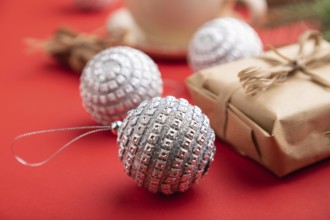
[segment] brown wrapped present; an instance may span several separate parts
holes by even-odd
[[[326,158],[330,156],[330,44],[322,39],[321,35],[315,31],[310,31],[305,33],[297,44],[284,47],[278,50],[274,49],[257,58],[247,58],[234,62],[204,70],[189,77],[186,82],[195,103],[209,116],[212,126],[220,138],[230,143],[238,152],[255,160],[274,172],[277,176],[282,176],[301,168]]]

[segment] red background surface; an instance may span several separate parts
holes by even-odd
[[[59,66],[49,57],[40,53],[34,54],[27,53],[23,40],[30,37],[43,38],[50,36],[59,25],[65,24],[81,31],[90,31],[103,25],[109,13],[121,4],[115,4],[107,10],[99,13],[82,13],[73,9],[71,0],[0,0],[0,26],[1,30],[0,53],[0,97],[1,103],[0,126],[0,220],[41,219],[175,219],[329,219],[330,213],[329,205],[330,201],[330,164],[327,160],[283,178],[279,179],[267,170],[250,160],[239,155],[224,143],[216,140],[217,152],[209,173],[200,183],[185,193],[168,196],[153,194],[144,189],[137,187],[133,180],[126,175],[118,158],[115,136],[109,133],[96,134],[77,142],[52,161],[42,167],[32,168],[21,165],[14,158],[10,150],[11,143],[15,136],[25,132],[43,129],[95,124],[82,107],[78,88],[79,84],[79,77],[71,72]],[[64,143],[76,136],[78,132],[39,137],[19,142],[18,151],[27,160],[42,160]],[[183,80],[192,72],[184,62],[157,61],[164,79],[176,80],[185,90],[176,95],[190,99]],[[171,94],[174,88],[167,88],[164,94]]]

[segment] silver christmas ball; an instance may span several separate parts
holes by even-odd
[[[124,166],[126,173],[133,178],[138,185],[146,188],[150,191],[156,193],[171,194],[178,191],[182,192],[187,190],[191,185],[198,182],[207,172],[211,161],[213,161],[214,154],[216,149],[214,145],[215,136],[214,131],[210,128],[209,119],[201,112],[200,108],[191,105],[184,99],[178,99],[170,96],[163,98],[158,97],[140,104],[136,109],[129,111],[128,115],[119,127],[117,140],[119,147],[119,157]]]
[[[84,69],[80,79],[80,92],[83,102],[84,107],[96,122],[106,125],[108,125],[117,120],[122,120],[128,111],[136,107],[143,101],[161,95],[163,90],[161,75],[157,65],[147,55],[140,51],[129,47],[119,46],[107,49],[94,56],[87,64]]]
[[[188,61],[192,69],[196,71],[217,65],[240,59],[246,57],[260,55],[263,49],[261,40],[258,35],[251,26],[249,26],[246,22],[233,18],[226,17],[228,18],[219,18],[208,22],[201,26],[194,35],[189,45],[188,52]]]

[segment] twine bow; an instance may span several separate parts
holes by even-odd
[[[310,30],[301,35],[299,39],[299,49],[296,57],[292,59],[286,56],[274,47],[270,46],[270,48],[279,58],[275,58],[264,56],[260,58],[273,66],[267,69],[256,67],[249,67],[239,72],[238,76],[242,86],[246,90],[247,95],[252,96],[256,95],[258,92],[267,90],[273,86],[282,83],[298,72],[300,72],[306,75],[314,82],[326,88],[330,88],[330,83],[313,73],[310,69],[323,65],[330,61],[330,50],[321,50],[320,47],[323,39],[321,33],[314,30]],[[309,53],[305,53],[305,44],[311,40],[314,42],[312,51]]]
[[[89,34],[79,34],[72,30],[68,28],[64,27],[60,27],[56,32],[53,38],[46,40],[31,39],[27,39],[27,44],[33,49],[41,49],[45,51],[52,56],[61,63],[80,73],[83,68],[88,61],[97,53],[106,48],[117,45],[121,44],[126,33],[124,30],[118,30],[110,35],[103,37],[99,37],[95,35]]]

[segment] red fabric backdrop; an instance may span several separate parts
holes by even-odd
[[[330,164],[327,160],[281,179],[277,178],[267,170],[250,160],[239,155],[221,141],[216,141],[217,153],[208,175],[197,185],[187,192],[169,197],[151,193],[136,186],[133,180],[127,177],[117,156],[116,138],[109,132],[90,136],[73,145],[54,160],[41,167],[33,168],[23,166],[14,159],[10,149],[10,145],[15,136],[24,132],[49,128],[69,127],[94,124],[82,106],[78,88],[79,84],[79,77],[71,72],[59,66],[49,57],[39,53],[30,55],[22,41],[28,37],[43,38],[50,36],[59,25],[63,24],[74,27],[81,31],[89,31],[103,25],[110,11],[120,6],[119,2],[101,13],[82,13],[72,9],[72,0],[1,0],[0,5],[0,26],[1,30],[0,51],[1,55],[0,68],[0,98],[1,102],[0,127],[0,220],[70,219],[176,219],[329,219],[330,215],[329,203],[330,199]],[[21,155],[30,160],[42,160],[64,143],[76,136],[75,133],[57,134],[20,142],[19,151]],[[177,81],[184,90],[177,95],[191,100],[183,81],[192,72],[184,62],[157,61],[164,78]],[[173,94],[173,88],[167,87],[164,94]]]

